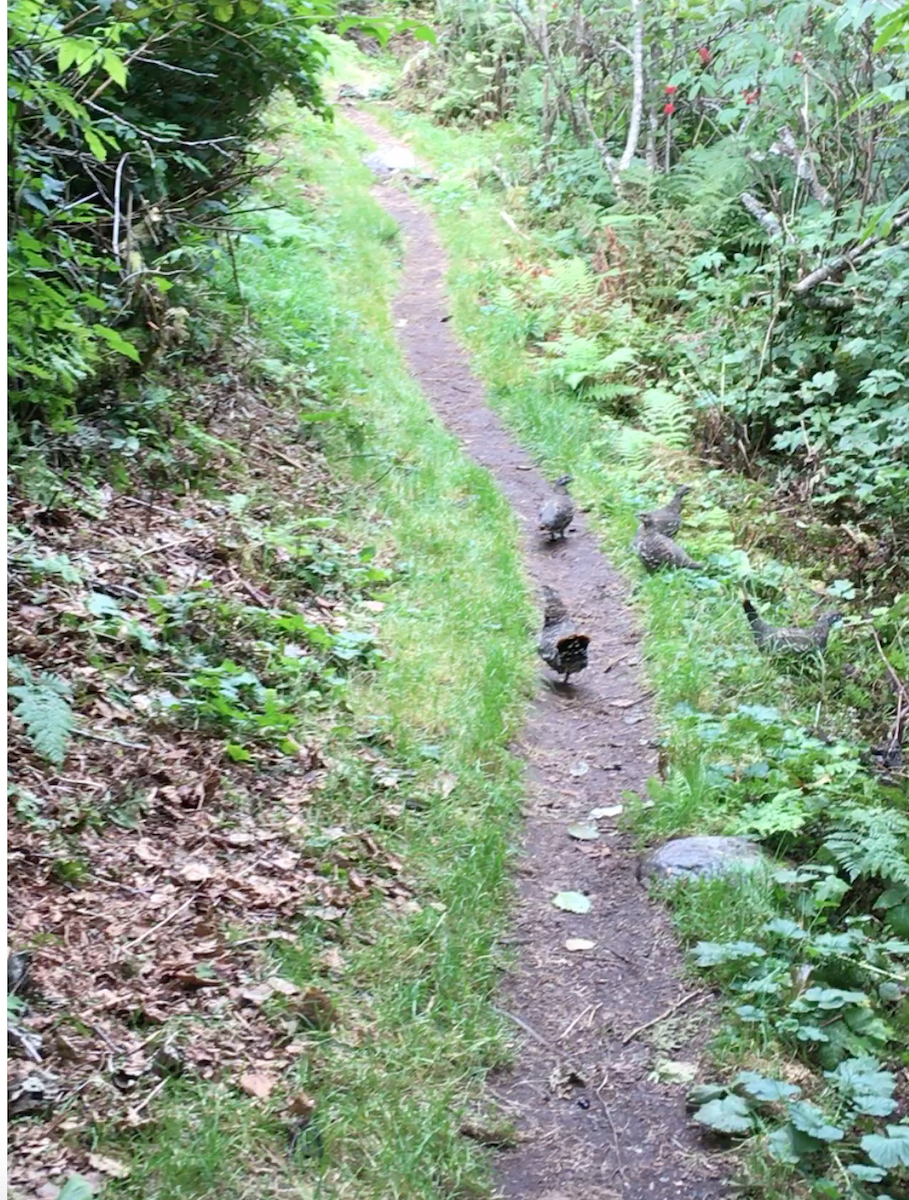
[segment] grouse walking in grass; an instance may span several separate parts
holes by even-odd
[[[538,652],[545,662],[557,673],[564,676],[563,682],[567,682],[570,675],[585,669],[588,664],[588,654],[589,636],[578,631],[576,623],[572,620],[558,594],[551,587],[543,586],[543,595],[545,606],[543,627],[538,640]]]
[[[743,598],[742,603],[756,643],[760,650],[773,654],[804,654],[825,651],[831,627],[842,620],[842,614],[832,610],[824,613],[812,626],[806,628],[773,626],[762,619],[749,598]]]
[[[683,499],[692,489],[687,485],[682,485],[677,488],[673,497],[666,505],[647,514],[653,521],[653,527],[658,532],[666,536],[671,537],[678,533],[681,523],[681,511]]]
[[[574,514],[574,506],[571,498],[567,491],[567,486],[572,480],[571,475],[563,475],[555,483],[553,493],[542,505],[539,512],[539,530],[548,532],[552,541],[558,533],[564,539],[565,531],[572,521]]]
[[[648,571],[654,571],[664,566],[697,570],[702,570],[704,566],[694,560],[669,537],[659,531],[656,526],[655,515],[651,513],[641,513],[637,515],[641,524],[631,545]]]

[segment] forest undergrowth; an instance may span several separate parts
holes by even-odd
[[[260,185],[261,216],[199,297],[211,348],[102,397],[74,428],[24,452],[16,464],[10,543],[13,697],[11,822],[12,946],[24,974],[8,1003],[21,1054],[14,1067],[11,1183],[18,1196],[62,1185],[60,1196],[186,1197],[488,1195],[487,1163],[460,1127],[483,1128],[485,1071],[508,1058],[509,1041],[490,999],[504,961],[497,942],[507,920],[509,843],[519,800],[518,764],[507,750],[530,690],[529,611],[512,514],[483,471],[471,464],[433,418],[402,366],[389,316],[396,230],[369,196],[356,138],[283,105],[282,161]]]
[[[767,869],[747,877],[686,883],[665,891],[693,964],[725,995],[722,1026],[714,1045],[717,1086],[695,1089],[690,1098],[695,1121],[740,1145],[747,1163],[746,1194],[777,1197],[781,1188],[821,1197],[901,1195],[909,1175],[905,1044],[909,1025],[906,964],[909,945],[909,790],[899,750],[904,705],[909,599],[880,579],[857,576],[828,522],[774,503],[767,482],[736,475],[693,452],[694,415],[673,389],[639,368],[641,350],[662,336],[609,276],[598,277],[595,261],[559,246],[550,222],[542,227],[524,188],[506,186],[509,168],[519,173],[526,133],[507,123],[452,130],[394,105],[375,104],[369,111],[408,142],[439,177],[428,195],[450,257],[453,316],[499,411],[552,477],[571,472],[575,496],[595,519],[607,553],[631,575],[647,634],[646,661],[662,719],[664,769],[644,797],[628,797],[627,813],[644,844],[697,833],[744,835],[759,841],[769,855]],[[692,485],[680,540],[707,570],[646,578],[630,549],[638,511],[658,506],[682,481]],[[760,656],[740,604],[747,593],[771,621],[808,624],[820,603],[843,610],[846,620],[825,656],[794,667]]]
[[[509,508],[431,416],[402,366],[389,317],[397,232],[369,196],[361,138],[342,121],[322,123],[318,77],[328,51],[346,78],[390,94],[401,64],[367,57],[315,29],[336,21],[334,5],[224,4],[207,0],[126,23],[105,6],[19,2],[11,8],[11,492],[10,515],[12,1188],[24,1198],[168,1197],[489,1195],[488,1161],[461,1129],[502,1131],[483,1094],[483,1077],[509,1050],[491,999],[502,968],[509,852],[521,787],[508,746],[530,691],[530,611]],[[693,967],[724,997],[711,1086],[691,1094],[693,1119],[741,1150],[743,1195],[900,1200],[909,1190],[907,955],[909,951],[909,797],[902,749],[909,706],[906,408],[905,75],[909,7],[843,0],[824,7],[683,3],[688,16],[633,2],[629,14],[557,3],[529,16],[513,2],[440,3],[441,50],[414,50],[395,100],[371,109],[431,164],[438,181],[424,193],[447,245],[454,320],[501,415],[553,477],[569,470],[610,556],[634,581],[663,739],[662,772],[625,809],[643,844],[687,833],[747,834],[767,851],[767,870],[666,890]],[[629,547],[637,511],[662,501],[674,482],[692,483],[680,539],[707,567],[696,575],[644,577]],[[745,592],[776,621],[806,623],[821,602],[845,612],[826,656],[792,671],[756,652],[740,605]],[[813,303],[807,265],[863,245],[861,266],[823,274]],[[647,131],[639,160],[610,155],[634,105]],[[807,155],[787,124],[800,105],[815,140]],[[278,148],[285,158],[262,179],[262,159]],[[411,4],[392,7],[421,37]]]

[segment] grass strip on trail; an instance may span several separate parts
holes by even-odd
[[[505,747],[519,729],[534,667],[530,608],[512,513],[483,470],[470,463],[432,414],[402,365],[389,313],[396,277],[396,229],[371,198],[359,137],[339,121],[334,128],[286,109],[282,161],[265,185],[263,203],[277,206],[238,247],[236,267],[248,324],[233,323],[233,358],[210,363],[195,383],[216,392],[219,473],[203,472],[191,485],[160,483],[150,501],[160,534],[85,522],[84,560],[146,537],[122,601],[148,654],[130,651],[123,610],[103,642],[70,600],[71,622],[89,631],[100,694],[125,676],[156,680],[147,721],[123,692],[121,733],[77,746],[120,756],[112,741],[145,741],[166,756],[170,727],[211,755],[207,791],[188,791],[169,828],[151,802],[107,840],[122,847],[120,880],[144,862],[157,882],[182,874],[197,891],[148,917],[107,930],[148,989],[161,980],[154,1024],[138,1031],[135,1088],[114,1119],[102,1045],[98,1071],[69,1104],[68,1123],[51,1126],[57,1178],[74,1168],[114,1196],[175,1200],[281,1195],[373,1198],[490,1195],[486,1155],[459,1128],[501,1123],[483,1107],[487,1070],[507,1059],[509,1031],[490,1003],[504,961],[497,948],[511,897],[508,869],[520,795],[519,765]],[[98,886],[102,848],[83,826],[43,833],[38,824],[60,799],[53,773],[34,765],[48,796],[18,793],[25,837],[46,837],[57,871],[39,884],[49,904],[31,938],[54,937],[52,904]],[[55,977],[81,1031],[94,1013],[110,1041],[132,1038],[127,1024],[114,1024],[92,984],[72,995],[63,957]],[[19,1125],[18,1168],[30,1180],[50,1163],[42,1123]],[[192,536],[204,563],[191,598],[176,596],[169,572]],[[252,881],[269,895],[272,917],[252,926],[228,897]],[[148,601],[171,642],[147,631],[148,614],[135,583],[150,562],[160,571]],[[262,402],[232,425],[238,377],[253,380]],[[183,1068],[157,1070],[149,1055],[170,1038]],[[93,784],[102,768],[70,748],[69,768]],[[23,584],[48,547],[23,539]],[[89,699],[78,686],[69,694],[76,719],[90,729]],[[193,865],[167,839],[192,831]],[[199,908],[216,881],[223,895],[200,925]],[[309,491],[295,465],[313,463],[322,472]],[[196,510],[194,522],[169,522],[171,506]],[[206,503],[221,513],[218,529],[206,525]],[[22,1020],[44,1008],[35,991]],[[120,757],[105,772],[130,777]],[[48,977],[37,950],[35,980]]]
[[[902,670],[909,646],[909,597],[887,605],[864,601],[824,556],[818,529],[786,529],[759,485],[706,466],[690,454],[690,420],[660,388],[638,395],[633,380],[634,344],[644,320],[598,288],[588,265],[560,251],[558,230],[536,228],[522,187],[502,188],[501,156],[516,169],[525,150],[519,131],[505,123],[480,132],[438,127],[422,116],[377,104],[370,111],[432,166],[440,182],[426,193],[449,256],[453,318],[498,411],[553,478],[570,471],[575,497],[593,514],[607,554],[632,577],[645,635],[644,652],[662,724],[664,769],[646,797],[628,796],[627,811],[644,844],[695,834],[743,834],[760,840],[771,858],[767,869],[748,876],[688,883],[665,891],[694,965],[725,993],[724,1023],[712,1049],[720,1086],[692,1096],[697,1121],[720,1133],[739,1137],[756,1196],[794,1187],[799,1195],[875,1196],[874,1180],[899,1191],[909,1177],[897,1121],[909,1098],[901,1094],[909,1021],[906,962],[909,930],[909,795],[904,774],[874,770],[864,746],[887,735],[895,701],[874,635]],[[793,667],[758,654],[742,609],[744,589],[777,624],[809,624],[820,593],[848,615],[824,656]],[[630,549],[637,512],[662,505],[681,482],[693,483],[678,540],[707,570],[646,576]],[[615,360],[569,373],[559,355],[593,328],[615,345]],[[587,383],[598,371],[609,380],[599,391]],[[855,1087],[876,1092],[874,1101],[861,1101]]]

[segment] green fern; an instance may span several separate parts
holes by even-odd
[[[892,883],[909,884],[909,818],[893,809],[848,807],[839,812],[837,825],[824,843],[826,849],[852,880],[870,877],[879,877]]]
[[[74,724],[70,698],[72,694],[70,685],[58,676],[43,671],[37,678],[21,660],[11,659],[8,663],[10,673],[22,683],[9,689],[9,694],[19,701],[12,713],[24,724],[28,736],[39,753],[55,765],[60,766],[65,759]]]
[[[625,425],[619,425],[616,429],[613,447],[620,460],[637,476],[642,476],[650,463],[657,440],[648,432]]]
[[[599,280],[585,260],[576,257],[557,261],[553,266],[550,273],[539,276],[538,285],[541,295],[549,300],[566,301],[577,307],[585,307],[592,304],[596,298]]]
[[[685,449],[689,444],[693,415],[682,396],[673,391],[661,388],[650,388],[643,392],[641,399],[641,422],[645,430],[661,443],[672,449]]]

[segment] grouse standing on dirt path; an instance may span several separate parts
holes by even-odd
[[[687,485],[678,486],[672,499],[664,506],[647,514],[652,520],[656,531],[669,537],[673,537],[679,531],[681,524],[681,511],[683,499],[692,489]]]
[[[834,624],[842,620],[842,614],[832,610],[825,613],[809,628],[773,626],[762,619],[749,598],[743,598],[742,603],[758,648],[772,654],[804,654],[812,652],[823,652],[826,647],[830,630]]]
[[[545,606],[543,627],[538,640],[538,652],[545,662],[557,673],[564,676],[563,683],[567,683],[569,676],[586,668],[588,664],[588,654],[589,636],[579,632],[557,593],[550,587],[544,586],[542,590]]]
[[[648,571],[654,571],[663,566],[696,570],[703,570],[703,566],[691,558],[682,547],[678,546],[672,539],[659,531],[652,513],[639,513],[638,518],[641,523],[633,541],[632,546],[643,564]]]
[[[571,475],[563,475],[555,482],[553,494],[542,504],[539,513],[539,530],[548,532],[552,541],[558,533],[564,539],[565,531],[572,521],[574,514],[574,506],[571,498],[567,491],[567,486],[572,480]]]

